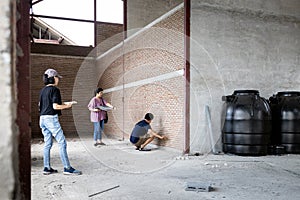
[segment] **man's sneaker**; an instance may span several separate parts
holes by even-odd
[[[48,175],[54,173],[58,173],[58,171],[52,168],[48,169],[46,166],[43,171],[44,176],[45,175]]]
[[[63,174],[68,175],[73,175],[71,174],[80,175],[83,173],[81,171],[77,170],[72,167],[68,168],[64,168],[64,170]]]
[[[139,151],[151,151],[151,149],[141,148],[139,148]]]

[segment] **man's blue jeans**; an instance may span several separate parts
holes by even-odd
[[[45,141],[44,148],[44,167],[47,167],[49,170],[51,166],[50,163],[50,151],[53,144],[53,140],[52,137],[54,137],[58,143],[60,152],[59,150],[61,160],[65,168],[69,168],[71,166],[70,165],[67,152],[67,145],[63,131],[59,122],[58,115],[44,115],[40,116],[40,127],[44,136],[44,143]]]
[[[93,122],[94,126],[94,141],[101,140],[102,138],[102,133],[104,129],[104,120],[99,121],[101,122]]]

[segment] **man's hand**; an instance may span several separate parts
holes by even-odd
[[[161,139],[164,140],[168,140],[168,137],[165,135],[163,135]]]
[[[53,103],[53,109],[56,110],[60,110],[67,109],[72,107],[72,104],[64,104],[60,105],[56,103]]]
[[[65,104],[66,106],[66,108],[71,108],[72,106],[71,102],[70,104]]]
[[[71,105],[76,104],[77,104],[77,101],[71,101],[67,102],[64,102],[64,104],[73,104]]]

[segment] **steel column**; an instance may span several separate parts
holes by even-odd
[[[30,8],[30,0],[24,0],[20,1],[17,1],[17,11],[20,16],[17,21],[17,45],[19,46],[19,50],[17,47],[17,60],[16,64],[17,78],[17,118],[16,122],[18,126],[19,130],[19,136],[18,141],[19,163],[19,173],[20,191],[20,195],[21,199],[31,199],[31,148],[30,144],[31,136],[31,132],[30,123],[31,119],[30,114],[31,110],[30,91],[30,28],[30,18],[29,14]]]
[[[184,29],[185,37],[184,41],[185,57],[185,74],[184,72],[185,80],[185,140],[184,153],[189,153],[190,151],[190,8],[190,0],[184,0]]]

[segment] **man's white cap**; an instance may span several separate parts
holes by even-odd
[[[57,71],[53,69],[47,69],[44,74],[47,74],[48,76],[48,78],[53,77],[57,77],[62,78],[61,74],[60,76]]]

